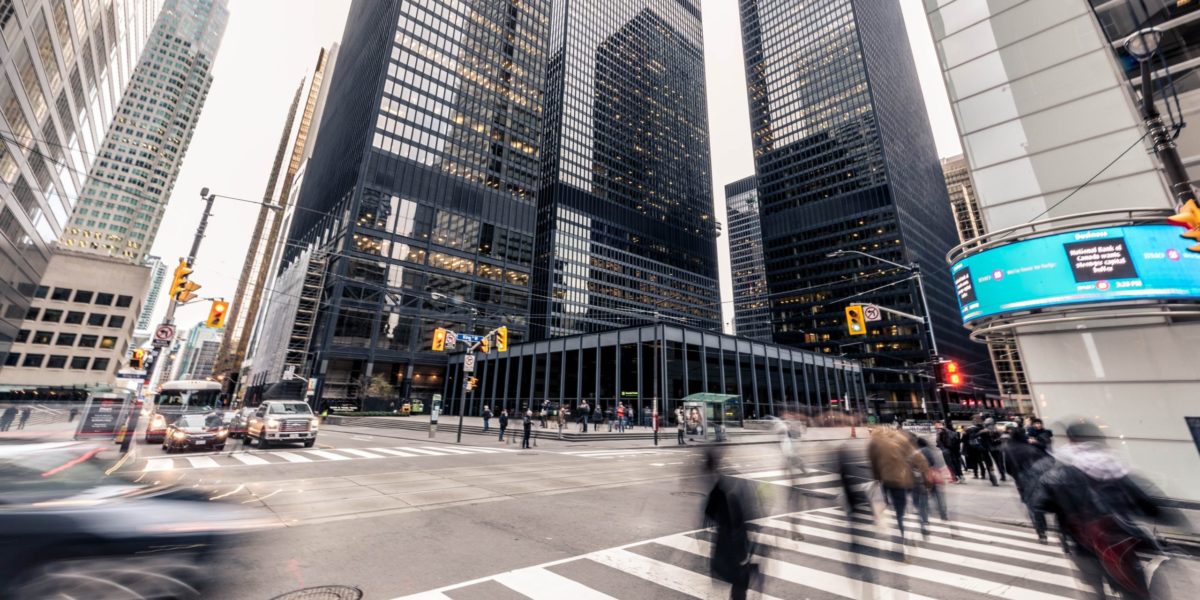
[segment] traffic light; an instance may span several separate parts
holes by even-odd
[[[445,346],[447,330],[439,327],[435,329],[432,342],[432,350],[435,351],[440,352],[445,350]]]
[[[185,259],[180,259],[179,263],[175,271],[170,290],[170,296],[178,302],[182,303],[186,302],[195,296],[192,292],[200,289],[200,285],[188,280],[189,275],[194,271]]]
[[[845,308],[846,321],[849,335],[863,335],[867,334],[866,321],[864,314],[862,305],[850,305]]]
[[[1195,241],[1200,242],[1200,207],[1194,199],[1189,199],[1178,214],[1168,217],[1168,221],[1185,226],[1189,229],[1181,236]],[[1200,243],[1189,247],[1188,250],[1194,252],[1200,252]]]
[[[466,385],[466,391],[472,391],[477,388],[478,382],[478,378],[473,376],[467,378]]]
[[[490,352],[491,346],[491,334],[485,335],[481,341],[480,345],[482,352],[486,354]]]
[[[146,350],[141,348],[133,349],[129,364],[130,368],[134,370],[140,370],[144,368],[145,364]]]
[[[496,343],[498,352],[507,352],[508,348],[508,331],[506,326],[502,326],[496,330]]]
[[[210,312],[206,321],[206,326],[215,329],[219,329],[224,326],[228,313],[229,303],[222,300],[214,300],[210,309]]]
[[[942,383],[947,386],[954,387],[960,386],[964,381],[957,362],[953,360],[942,362]]]

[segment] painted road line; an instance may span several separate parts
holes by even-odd
[[[192,468],[200,469],[205,468],[215,468],[221,466],[214,460],[207,456],[193,456],[191,457],[186,457],[187,461],[191,464]]]
[[[147,472],[158,471],[168,471],[174,469],[174,460],[169,458],[156,458],[154,459],[149,459],[143,471]]]
[[[533,600],[560,600],[566,598],[574,600],[617,600],[613,597],[545,569],[535,567],[508,572],[495,577],[495,581],[508,588]]]
[[[364,458],[383,458],[383,455],[374,453],[359,449],[351,448],[337,448],[338,451]]]
[[[270,462],[252,454],[244,453],[232,453],[228,455],[246,465],[254,465],[271,464]]]
[[[378,452],[400,457],[414,457],[418,455],[414,454],[395,449],[383,448],[371,448],[370,450],[374,452]]]
[[[304,453],[330,460],[350,460],[349,457],[333,453],[333,452],[322,450],[306,450]]]
[[[284,459],[289,462],[298,463],[312,462],[312,459],[301,455],[288,452],[279,451],[271,453],[272,456],[279,457]]]

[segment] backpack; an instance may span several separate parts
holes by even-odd
[[[974,429],[967,434],[967,445],[969,449],[981,451],[984,450],[984,445],[982,439],[983,429]]]

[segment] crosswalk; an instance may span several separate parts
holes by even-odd
[[[798,488],[813,496],[829,498],[835,498],[843,492],[843,485],[841,475],[824,471],[810,469],[803,473],[782,469],[772,469],[766,470],[733,474],[740,478],[791,488]],[[850,476],[851,488],[857,491],[867,489],[873,485],[873,481],[866,477]]]
[[[626,457],[645,456],[668,454],[682,455],[690,453],[673,450],[635,449],[619,449],[601,450],[590,450],[564,451],[560,454],[582,458],[601,459],[609,459]]]
[[[307,449],[291,451],[275,451],[257,452],[237,451],[228,453],[173,457],[149,458],[142,470],[146,472],[171,471],[194,469],[207,469],[236,466],[256,466],[333,461],[362,460],[399,457],[408,458],[486,454],[520,452],[514,449],[466,446],[444,447],[439,446],[419,447],[402,446],[389,448],[363,448]]]
[[[1093,589],[1079,578],[1070,561],[1055,540],[1041,545],[1032,530],[968,522],[934,520],[928,538],[916,545],[903,545],[894,515],[875,523],[868,514],[849,516],[836,507],[767,517],[750,522],[749,529],[761,575],[750,598],[900,598],[916,600],[951,598],[1030,600],[1078,599],[1094,596]],[[662,597],[729,598],[729,586],[710,578],[708,566],[715,537],[710,530],[698,530],[643,541],[477,579],[403,597],[396,600],[460,600],[483,597],[608,599]],[[905,522],[910,536],[920,528],[914,516]]]

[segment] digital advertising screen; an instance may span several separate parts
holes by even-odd
[[[952,266],[951,272],[964,324],[983,317],[1061,305],[1152,299],[1200,299],[1200,254],[1185,250],[1193,242],[1180,236],[1184,229],[1173,225],[1139,225],[1084,230],[1025,240],[987,250],[965,258]]]

